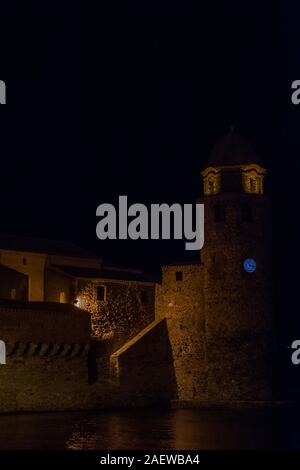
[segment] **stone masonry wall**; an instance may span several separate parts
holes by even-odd
[[[110,359],[110,374],[119,390],[121,398],[121,403],[127,406],[134,406],[164,403],[177,398],[177,385],[174,370],[172,351],[168,335],[167,325],[165,319],[160,319],[153,322],[113,354]]]
[[[152,283],[145,283],[130,281],[113,281],[105,279],[99,280],[94,284],[87,281],[80,281],[78,284],[78,297],[82,306],[88,310],[91,306],[92,334],[93,338],[103,339],[109,337],[111,338],[114,350],[116,350],[155,319],[155,285]],[[106,286],[106,295],[104,301],[97,301],[96,296],[96,285]],[[147,296],[144,303],[141,298],[142,292]],[[88,302],[85,301],[85,292],[88,292]],[[87,291],[85,286],[90,286],[95,285],[94,290],[89,287]]]
[[[163,271],[162,283],[156,287],[156,318],[165,318],[173,357],[177,388],[177,395],[179,400],[207,399],[207,382],[205,328],[205,320],[203,306],[203,266],[199,263],[186,265],[164,266]],[[176,280],[176,273],[182,273],[182,280]]]
[[[19,342],[27,343],[62,344],[87,344],[90,340],[90,314],[71,305],[63,304],[40,302],[20,302],[6,301],[0,300],[0,338],[10,345]]]
[[[168,339],[163,322],[155,327],[149,327],[149,334],[139,336],[140,341],[133,341],[131,346],[123,349],[117,360],[121,374],[117,377],[115,368],[110,365],[110,357],[113,351],[113,344],[109,341],[90,341],[90,315],[86,312],[66,304],[0,301],[0,339],[5,340],[7,352],[6,364],[0,365],[0,412],[79,410],[116,407],[143,406],[166,400],[174,396],[175,388],[170,391],[170,387],[174,384]]]
[[[85,407],[89,381],[88,372],[88,359],[90,335],[90,315],[71,306],[47,303],[0,301],[0,338],[6,343],[6,364],[0,366],[0,412],[43,410],[73,409]]]
[[[42,350],[38,351],[34,355],[31,351],[27,352],[22,348],[14,352],[13,355],[8,355],[6,365],[0,365],[0,412],[33,411],[61,410],[70,409],[79,409],[84,408],[87,404],[88,379],[87,356],[87,352],[82,353],[78,356],[72,357],[66,357],[60,354],[54,355],[43,355],[49,345],[42,345]]]
[[[203,285],[207,352],[209,396],[213,399],[226,400],[269,400],[273,397],[272,374],[272,364],[274,360],[274,331],[272,321],[272,303],[269,223],[268,219],[269,209],[268,201],[262,195],[223,194],[204,198],[205,208],[205,242],[202,252],[202,260],[204,264],[204,281]],[[256,272],[249,273],[244,270],[243,263],[246,258],[253,258],[256,262]],[[252,216],[250,220],[244,220],[242,207],[245,203],[251,211]],[[224,214],[221,220],[216,220],[215,215],[216,204]]]

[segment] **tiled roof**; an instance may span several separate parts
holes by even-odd
[[[55,302],[33,301],[22,301],[6,299],[0,299],[0,308],[19,310],[38,310],[39,312],[50,311],[57,313],[61,312],[65,312],[75,314],[82,310],[75,306],[71,304]]]
[[[23,237],[6,235],[0,235],[0,249],[19,251],[24,251],[54,255],[69,256],[89,258],[97,258],[95,255],[88,251],[83,249],[72,243],[67,242],[63,241],[42,239],[40,238]]]
[[[80,267],[74,266],[69,266],[53,265],[52,267],[74,277],[80,278],[97,279],[104,279],[125,280],[147,282],[156,282],[155,277],[144,273],[142,271],[138,272],[137,270],[127,270],[123,269],[117,270],[116,268],[112,269],[107,268],[101,269]]]
[[[253,163],[257,163],[257,156],[252,146],[245,138],[241,136],[233,130],[232,130],[220,140],[213,149],[209,159],[208,166],[216,166],[239,165]]]

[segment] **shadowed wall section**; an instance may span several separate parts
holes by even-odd
[[[24,301],[28,301],[28,276],[24,274],[13,269],[7,267],[0,264],[0,299],[12,299]]]
[[[172,352],[168,334],[167,324],[165,319],[161,319],[153,322],[111,356],[110,360],[111,366],[111,375],[128,405],[137,406],[141,404],[164,403],[177,398],[177,387],[174,370]]]

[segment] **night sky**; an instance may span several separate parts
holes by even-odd
[[[96,207],[103,202],[116,203],[118,195],[128,195],[130,203],[193,202],[202,192],[200,172],[205,166],[212,146],[232,125],[252,142],[268,172],[268,187],[273,199],[277,289],[283,328],[300,332],[298,290],[299,247],[298,205],[300,138],[298,131],[300,108],[291,104],[290,82],[300,78],[297,17],[300,13],[296,3],[274,2],[264,6],[262,2],[199,2],[198,8],[190,2],[95,2],[93,7],[77,2],[39,1],[17,2],[11,1],[1,5],[0,78],[7,83],[7,105],[1,107],[1,178],[0,193],[1,231],[5,233],[69,240],[95,251],[109,261],[143,266],[150,269],[164,262],[181,258],[185,251],[181,242],[116,241],[100,242],[95,237]]]

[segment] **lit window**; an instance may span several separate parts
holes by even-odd
[[[204,194],[207,195],[212,195],[217,194],[220,190],[220,173],[215,173],[210,172],[207,176],[204,176]]]
[[[176,272],[176,281],[182,281],[183,279],[183,273],[181,272]]]
[[[263,183],[266,171],[265,169],[255,164],[249,165],[244,165],[242,169],[243,169],[243,186],[244,192],[252,194],[263,194]]]
[[[14,300],[16,299],[16,290],[17,289],[13,288],[11,290],[11,299]]]
[[[97,286],[96,291],[97,301],[105,301],[106,297],[106,287],[104,286]]]
[[[61,303],[65,303],[67,302],[66,295],[65,291],[61,291],[63,292],[60,292],[60,296],[59,301]]]

